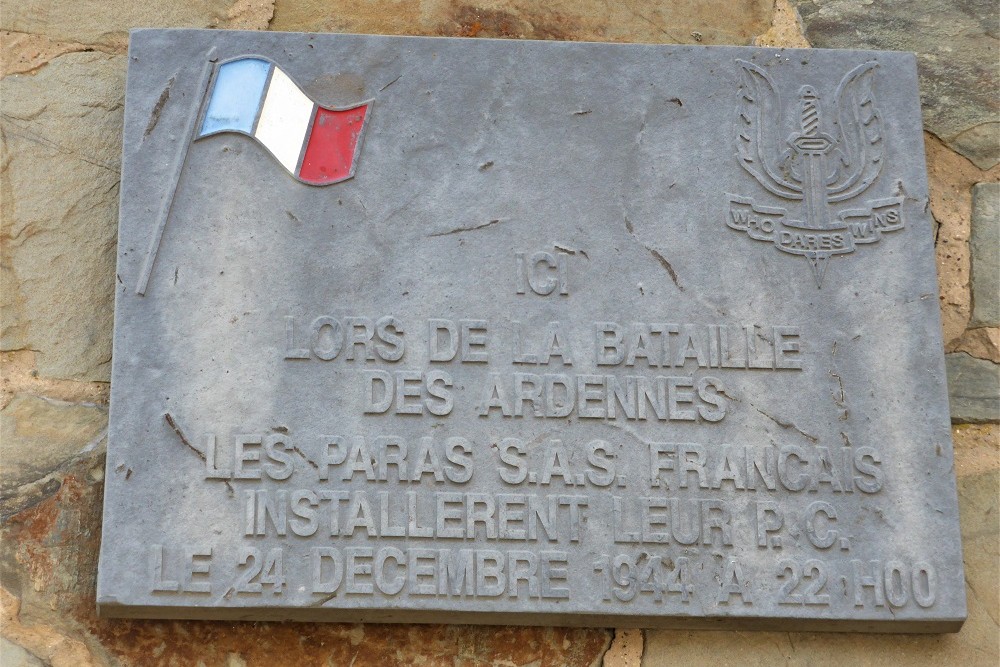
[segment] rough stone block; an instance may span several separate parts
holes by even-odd
[[[967,584],[979,604],[983,605],[988,617],[1000,623],[1000,579],[997,575],[1000,564],[1000,525],[997,520],[1000,510],[1000,473],[995,469],[960,479],[958,488],[964,545],[963,549]],[[994,433],[994,455],[997,453]]]
[[[354,4],[351,12],[329,11],[329,4],[323,0],[276,0],[271,28],[275,30],[317,32],[371,33],[398,35],[423,35],[589,41],[632,41],[661,43],[748,44],[752,38],[768,30],[775,4],[770,0],[746,0],[737,4],[723,0],[676,0],[667,5],[649,0],[612,4],[601,0],[555,0],[544,3],[472,3],[459,0],[432,0],[418,3],[365,0]]]
[[[971,260],[972,292],[973,306],[970,327],[1000,327],[1000,183],[982,183],[976,185],[973,190],[971,241]]]
[[[948,387],[952,421],[956,423],[970,422],[975,423],[1000,421],[1000,365],[987,360],[977,359],[963,352],[946,355]]]
[[[127,43],[128,31],[134,27],[147,26],[202,28],[223,28],[260,29],[265,28],[272,12],[272,3],[265,0],[206,0],[157,3],[137,2],[130,0],[78,0],[74,2],[52,2],[48,0],[1,0],[0,29],[18,32],[45,35],[48,39],[123,48]]]
[[[1000,163],[1000,124],[997,120],[1000,104],[1000,72],[996,66],[996,54],[999,45],[995,25],[996,6],[993,0],[971,0],[964,2],[945,0],[882,0],[875,2],[832,0],[794,0],[801,14],[809,41],[814,46],[828,48],[869,48],[896,49],[916,52],[919,66],[924,126],[984,170]]]
[[[44,663],[23,648],[3,638],[0,638],[0,663],[8,667],[44,667]]]
[[[954,343],[950,351],[957,352],[966,352],[974,357],[1000,363],[1000,327],[980,327],[968,329],[960,339]]]
[[[43,376],[74,379],[108,381],[110,374],[115,249],[125,57],[93,53],[73,53],[58,58],[34,75],[11,75],[0,80],[0,131],[3,137],[4,178],[0,214],[3,242],[0,246],[0,302],[4,314],[0,326],[0,344],[3,350],[35,349],[38,369]]]
[[[0,459],[3,463],[0,472],[0,493],[6,496],[22,485],[40,479],[68,460],[97,446],[107,431],[107,411],[95,406],[73,404],[25,395],[17,395],[0,413]]]

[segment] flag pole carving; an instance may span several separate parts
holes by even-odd
[[[169,213],[171,209],[181,173],[185,165],[189,147],[193,139],[205,94],[210,81],[212,70],[216,61],[215,54],[216,50],[214,46],[208,53],[202,73],[198,90],[202,101],[195,113],[191,118],[186,134],[187,140],[181,144],[180,152],[174,163],[180,165],[175,169],[176,173],[170,190],[164,202],[157,220],[157,224],[142,268],[136,291],[139,296],[144,295]]]
[[[210,52],[199,90],[201,102],[187,132],[188,139],[182,146],[175,178],[159,217],[136,289],[137,295],[144,295],[180,179],[192,144],[201,139],[222,133],[240,133],[255,139],[294,179],[306,185],[319,186],[331,185],[352,178],[355,173],[366,123],[374,100],[368,100],[346,108],[325,107],[314,102],[282,69],[266,58],[258,56],[243,56],[222,62],[215,67],[214,49]]]

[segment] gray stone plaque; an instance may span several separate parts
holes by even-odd
[[[126,107],[111,418],[97,605],[108,616],[954,632],[967,615],[915,64],[910,54],[322,35],[148,30],[132,33]]]

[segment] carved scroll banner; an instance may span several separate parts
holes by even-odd
[[[145,30],[132,33],[126,102],[111,412],[97,604],[102,615],[123,617],[476,623],[903,632],[956,631],[967,615],[915,62],[910,54],[295,34]]]

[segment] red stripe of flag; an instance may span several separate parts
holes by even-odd
[[[330,110],[322,107],[318,108],[306,148],[299,176],[304,181],[319,185],[330,184],[350,177],[357,145],[368,113],[368,104],[346,110]]]

